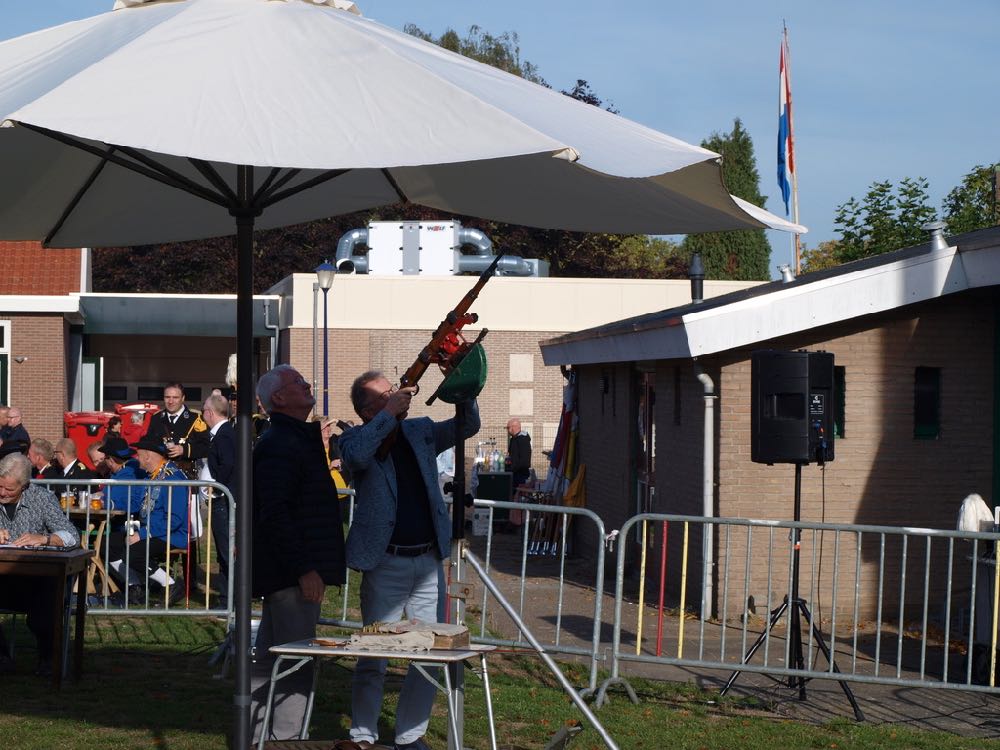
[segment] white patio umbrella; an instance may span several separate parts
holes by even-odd
[[[186,240],[235,234],[239,268],[237,314],[238,382],[252,384],[252,231],[275,227],[402,201],[518,224],[585,231],[669,234],[764,227],[803,231],[761,209],[734,201],[723,184],[717,155],[360,17],[353,4],[342,0],[118,0],[115,11],[0,42],[0,238],[43,241],[48,246],[116,246]],[[249,647],[250,437],[251,388],[239,388],[239,475],[237,485],[237,652],[245,656]],[[247,730],[249,673],[245,658],[237,659],[237,746]]]

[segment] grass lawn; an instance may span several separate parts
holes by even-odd
[[[233,675],[217,678],[218,669],[206,663],[223,636],[223,624],[199,618],[116,618],[88,617],[84,675],[80,683],[54,694],[49,681],[32,675],[35,658],[33,642],[20,618],[17,629],[17,672],[0,676],[0,748],[15,750],[159,748],[173,750],[225,749],[232,722]],[[842,720],[818,726],[776,719],[754,707],[733,702],[713,703],[691,686],[635,680],[642,702],[634,707],[620,693],[597,714],[622,748],[781,750],[803,748],[939,750],[1000,747],[1000,741],[968,739],[941,733],[918,732],[894,727],[875,727]],[[537,658],[509,654],[491,659],[491,676],[500,745],[539,749],[562,724],[580,716]],[[313,739],[345,738],[349,719],[350,670],[325,662],[311,732]],[[480,680],[471,674],[467,678],[466,746],[478,749],[489,747]],[[438,700],[427,741],[436,750],[446,749],[446,724],[443,702]],[[402,671],[396,667],[390,677],[383,719],[383,737],[391,740],[392,702]],[[596,732],[588,727],[568,745],[573,750],[603,747]],[[582,669],[570,678],[576,685],[585,682]]]

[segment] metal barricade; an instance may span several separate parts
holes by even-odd
[[[585,658],[589,668],[588,686],[581,692],[586,695],[597,689],[598,662],[605,658],[600,643],[604,588],[605,542],[604,525],[600,518],[588,509],[476,499],[473,506],[488,514],[488,530],[483,540],[483,565],[487,575],[496,558],[493,516],[495,509],[519,510],[524,518],[517,551],[506,554],[504,564],[518,569],[515,581],[507,579],[503,583],[507,597],[517,598],[517,613],[522,620],[537,620],[552,614],[553,626],[546,635],[537,633],[547,652],[567,654]],[[572,518],[589,521],[586,531],[577,530],[576,535],[591,533],[598,551],[587,577],[594,585],[577,588],[586,590],[583,612],[578,602],[574,617],[586,619],[590,634],[585,638],[578,638],[587,646],[566,642],[569,637],[564,621],[568,582],[566,572]],[[513,648],[533,648],[517,624],[512,625],[513,637],[498,637],[489,624],[490,609],[487,587],[482,585],[478,613],[466,608],[466,621],[475,642]],[[360,583],[360,575],[349,570],[342,591],[339,618],[320,618],[320,624],[359,629],[363,623],[350,616],[351,589]],[[555,579],[555,591],[532,608],[527,596],[529,585]],[[538,562],[533,562],[539,540],[536,533],[538,519],[544,519],[547,527],[544,556],[538,555]],[[555,569],[554,575],[533,576],[531,568],[543,565]],[[350,494],[349,521],[354,517],[354,490],[340,490]],[[476,546],[478,538],[470,537],[466,542]],[[537,609],[541,603],[546,609]]]
[[[56,478],[31,480],[33,484],[53,489],[67,517],[81,529],[81,545],[95,549],[97,553],[86,576],[88,591],[76,593],[87,596],[90,613],[113,616],[224,616],[231,627],[233,620],[233,575],[227,575],[224,602],[215,586],[216,596],[213,602],[212,568],[216,558],[212,525],[212,503],[223,502],[228,504],[228,560],[234,560],[235,501],[229,490],[219,483],[196,480],[172,481]],[[183,549],[166,545],[164,560],[151,571],[150,538],[124,546],[125,554],[122,560],[112,560],[109,541],[114,534],[125,535],[140,524],[141,512],[128,512],[116,507],[111,500],[112,489],[124,490],[126,504],[134,508],[141,505],[148,492],[155,486],[167,493],[167,517],[171,516],[177,503],[188,503],[188,527],[184,535],[187,543]],[[177,595],[173,565],[179,558],[183,564],[184,592]],[[129,583],[141,586],[141,595],[129,598]],[[137,572],[133,555],[141,555],[143,573]],[[200,491],[204,488],[212,490],[206,500]],[[201,518],[203,503],[207,512],[206,521]]]
[[[545,616],[551,616],[552,628],[543,634],[535,624],[535,633],[547,651],[584,657],[589,663],[589,686],[581,692],[585,695],[596,691],[598,662],[604,658],[601,646],[601,630],[605,569],[605,528],[602,520],[594,512],[584,508],[475,499],[473,508],[487,511],[486,535],[482,542],[483,568],[487,576],[498,561],[493,512],[500,509],[520,512],[522,516],[517,550],[507,550],[503,564],[517,568],[516,582],[504,582],[509,598],[517,598],[517,613],[522,622],[533,619],[537,623]],[[516,648],[532,647],[522,630],[515,625],[516,634],[511,638],[498,637],[489,632],[489,598],[484,584],[477,622],[467,622],[477,642]],[[593,585],[568,582],[567,565],[572,545],[570,530],[573,519],[578,519],[576,537],[593,536],[588,548],[596,549],[592,570],[579,571],[579,575],[593,581]],[[589,620],[590,637],[572,636],[566,627],[564,610],[571,598],[577,609],[569,614],[575,618]],[[536,587],[555,581],[555,591],[530,603],[527,596],[529,585]],[[583,601],[567,595],[567,586],[574,586],[576,595],[583,591]],[[587,645],[577,645],[567,642],[571,636]],[[583,567],[589,568],[591,560],[579,560]],[[585,528],[579,528],[579,521],[589,521]],[[475,546],[478,538],[473,536],[468,542]],[[539,576],[533,569],[544,568]]]
[[[1000,571],[991,557],[1000,534],[899,527],[720,518],[643,513],[628,520],[620,530],[617,556],[611,675],[597,691],[597,705],[603,704],[610,686],[619,685],[635,696],[620,670],[628,662],[686,666],[732,672],[727,689],[742,671],[806,680],[815,678],[927,688],[997,691],[994,679],[1000,588]],[[974,680],[972,652],[974,642],[988,649],[988,674]],[[635,605],[635,641],[624,643],[625,607]],[[627,567],[637,574],[638,590],[627,597],[625,592]],[[703,552],[708,543],[714,546],[716,564],[707,569]],[[657,605],[646,605],[647,579],[653,581]],[[638,550],[626,541],[634,529],[641,541]],[[981,587],[987,587],[988,599],[983,600]]]

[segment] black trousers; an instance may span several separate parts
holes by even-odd
[[[212,542],[215,549],[216,557],[220,567],[220,572],[224,580],[228,579],[230,563],[229,556],[229,506],[228,499],[224,497],[218,497],[211,501]]]
[[[112,534],[108,539],[108,552],[110,561],[127,560],[129,568],[137,573],[143,580],[146,573],[152,574],[160,565],[166,561],[168,545],[163,539],[150,537],[132,545],[128,545],[124,534]],[[147,541],[149,546],[149,559],[147,568],[146,559]],[[172,554],[185,551],[170,547]]]
[[[37,639],[39,659],[46,662],[52,658],[52,642],[56,625],[53,621],[52,600],[55,594],[55,582],[52,578],[13,575],[0,577],[0,608],[27,613],[27,626]]]

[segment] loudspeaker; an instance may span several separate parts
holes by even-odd
[[[751,354],[751,460],[758,463],[824,463],[834,460],[834,357],[832,353],[799,351],[759,350]]]

